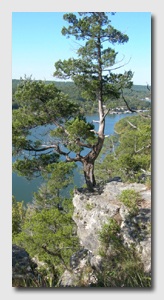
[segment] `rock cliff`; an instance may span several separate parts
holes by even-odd
[[[139,254],[144,266],[145,273],[151,273],[151,234],[150,230],[151,218],[151,192],[145,185],[137,183],[126,184],[121,182],[120,178],[114,178],[104,186],[95,188],[93,192],[89,192],[87,189],[83,188],[75,190],[73,199],[74,211],[73,218],[77,226],[77,233],[80,239],[82,249],[71,257],[70,262],[73,271],[72,275],[67,271],[63,274],[59,282],[59,286],[76,286],[80,273],[87,265],[90,269],[90,275],[88,281],[89,284],[97,281],[92,270],[102,269],[102,260],[98,253],[98,251],[100,244],[98,237],[98,232],[101,228],[103,223],[107,223],[109,218],[115,219],[121,226],[121,230],[120,234],[122,238],[122,244],[127,248],[133,245]],[[133,189],[141,195],[141,200],[139,204],[139,209],[138,213],[130,218],[128,216],[128,208],[119,201],[119,196],[124,189]]]
[[[58,283],[58,287],[77,287],[79,283],[79,279],[83,278],[84,286],[89,286],[96,283],[98,280],[96,276],[97,271],[103,271],[103,262],[99,252],[100,243],[98,233],[102,229],[102,224],[107,223],[109,218],[115,219],[120,226],[120,241],[126,248],[130,248],[132,244],[138,253],[143,264],[145,273],[151,275],[151,234],[150,230],[151,226],[151,192],[144,184],[136,183],[126,184],[121,182],[120,178],[114,178],[107,183],[102,187],[97,187],[91,192],[84,188],[82,188],[75,190],[73,200],[74,210],[73,219],[77,226],[77,233],[79,237],[81,245],[81,250],[73,254],[70,259],[70,265],[72,272],[66,270],[61,277]],[[36,268],[37,264],[33,263],[28,254],[23,248],[13,245],[13,278],[19,279],[32,278],[34,274],[33,270]],[[140,196],[139,209],[135,215],[130,216],[128,208],[120,200],[119,196],[122,191],[127,189],[134,189]],[[110,244],[108,250],[110,253]]]

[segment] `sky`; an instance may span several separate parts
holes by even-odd
[[[63,20],[63,16],[64,12],[12,12],[12,79],[19,79],[25,75],[28,76],[32,75],[32,78],[44,80],[49,80],[54,81],[59,79],[53,77],[53,73],[55,70],[54,63],[60,59],[63,60],[72,57],[76,57],[76,50],[78,46],[74,37],[67,38],[60,33],[63,26],[68,26],[68,22]],[[118,12],[113,16],[110,14],[108,15],[113,27],[127,34],[129,38],[129,41],[123,45],[111,46],[118,52],[117,59],[119,61],[124,57],[125,57],[124,61],[118,65],[126,64],[116,72],[122,72],[130,70],[134,73],[133,79],[133,83],[137,85],[151,85],[151,12]]]

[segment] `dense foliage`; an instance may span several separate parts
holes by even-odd
[[[69,260],[71,255],[80,248],[79,242],[76,231],[76,227],[72,217],[73,211],[73,207],[71,199],[62,198],[59,193],[59,189],[61,190],[67,186],[72,180],[72,175],[71,164],[65,164],[64,162],[60,162],[57,174],[53,169],[52,176],[48,178],[47,183],[40,187],[37,193],[34,193],[33,204],[28,205],[26,209],[21,204],[14,199],[13,202],[12,216],[13,222],[12,221],[13,229],[13,243],[25,249],[29,254],[31,258],[34,258],[38,265],[38,270],[40,274],[43,274],[43,278],[51,278],[52,283],[53,285],[57,284],[59,278],[66,268],[69,270]],[[62,171],[66,175],[61,176]]]
[[[64,211],[65,208],[63,203],[63,210],[59,210],[54,208],[48,209],[44,208],[40,212],[34,211],[29,217],[29,212],[21,229],[21,233],[20,233],[13,239],[13,243],[14,243],[24,248],[29,253],[31,257],[34,257],[41,262],[45,263],[44,269],[49,268],[50,273],[55,269],[61,274],[65,269],[69,269],[69,260],[71,255],[80,248],[77,237],[74,223],[72,219],[72,214],[70,209],[66,214]]]
[[[110,177],[119,176],[124,180],[129,181],[138,181],[138,177],[142,174],[147,172],[151,170],[151,119],[140,116],[133,116],[131,117],[127,117],[120,120],[115,125],[115,130],[116,134],[106,139],[101,154],[96,162],[95,169],[96,178],[100,181],[104,180],[108,180]]]

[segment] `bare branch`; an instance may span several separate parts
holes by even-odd
[[[119,135],[122,133],[118,133],[115,129],[115,133]]]
[[[92,123],[100,123],[100,121],[92,120],[91,124]]]
[[[131,56],[129,60],[126,64],[125,62],[124,64],[112,69],[109,69],[105,70],[104,68],[103,73],[105,71],[109,71],[110,72],[114,70],[118,69],[126,65],[130,62],[131,58]],[[114,64],[112,65],[114,65],[122,61],[123,59],[122,60]]]
[[[123,58],[119,61],[116,62],[112,64],[110,64],[107,66],[103,68],[103,71],[108,71],[110,70],[105,70],[107,67],[112,67],[117,64],[123,61],[125,57],[123,54]]]
[[[98,135],[98,132],[94,130],[90,130],[90,132],[93,132]]]
[[[144,115],[139,112],[136,110],[131,109],[128,104],[123,94],[123,91],[121,87],[121,91],[122,97],[123,99],[126,104],[127,108],[132,112],[135,112],[142,116],[142,117],[147,118],[151,118],[151,116],[149,115]]]
[[[140,130],[137,126],[133,125],[130,121],[126,120],[133,128],[139,130],[140,132]]]
[[[38,149],[37,149],[33,147],[29,144],[29,147],[31,148],[24,148],[24,150],[29,151],[36,151],[34,152],[44,151],[51,148],[55,148],[56,146],[57,145],[52,145],[48,146],[42,145],[40,146],[46,146],[44,148]]]
[[[145,149],[149,148],[147,149],[151,148],[151,144],[147,145],[149,146],[144,146],[140,149],[136,151],[136,146],[135,149],[135,153],[137,153],[143,150],[144,149]]]

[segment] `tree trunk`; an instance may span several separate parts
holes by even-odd
[[[83,163],[84,176],[86,181],[87,187],[90,188],[94,187],[96,184],[95,178],[94,175],[94,160],[92,163],[91,161],[89,162],[86,160],[84,160]]]

